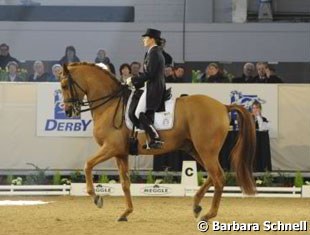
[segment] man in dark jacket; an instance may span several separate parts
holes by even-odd
[[[7,44],[3,43],[0,46],[0,67],[1,69],[5,69],[8,63],[12,61],[15,61],[18,65],[19,63],[19,61],[15,58],[10,55],[9,50],[9,46]]]
[[[164,72],[165,62],[161,46],[160,48],[161,38],[161,31],[154,29],[147,29],[146,33],[142,35],[144,45],[148,50],[145,56],[143,67],[144,74],[127,79],[127,84],[133,84],[136,88],[140,88],[144,87],[144,91],[139,101],[135,114],[136,116],[151,139],[149,145],[150,148],[161,148],[163,143],[160,139],[158,132],[154,129],[153,123],[154,113],[159,109],[162,104],[165,91],[166,90]]]

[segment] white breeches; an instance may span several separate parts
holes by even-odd
[[[135,113],[135,115],[139,120],[139,116],[141,112],[145,113],[146,111],[146,96],[147,90],[145,86],[143,89],[144,91],[141,96],[138,103]]]

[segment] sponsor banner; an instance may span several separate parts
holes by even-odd
[[[310,185],[303,185],[302,188],[302,197],[305,198],[310,198]]]
[[[184,196],[184,186],[179,184],[160,184],[156,185],[152,184],[131,184],[130,188],[132,196]],[[96,194],[101,195],[118,196],[122,196],[124,195],[121,184],[94,184]],[[76,196],[87,196],[86,187],[86,183],[71,183],[71,195]]]
[[[184,186],[180,184],[132,184],[131,187],[131,194],[134,196],[184,196]]]
[[[97,183],[99,184],[94,184],[95,191],[97,195],[103,195],[116,196],[120,196],[124,195],[123,192],[121,184],[101,184]],[[70,194],[73,196],[88,196],[86,189],[86,183],[72,183],[71,185],[71,189]]]
[[[37,85],[37,135],[40,136],[92,136],[92,131],[93,127],[92,120],[90,112],[86,112],[82,113],[80,117],[68,118],[65,114],[63,107],[63,100],[62,93],[60,87],[58,83],[47,84],[43,83]]]

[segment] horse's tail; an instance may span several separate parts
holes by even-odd
[[[236,179],[244,193],[249,194],[255,194],[256,190],[254,179],[252,175],[253,171],[253,163],[255,154],[256,142],[256,137],[255,124],[253,119],[251,115],[244,107],[237,105],[226,105],[228,112],[235,111],[238,113],[238,117],[239,131],[237,139],[234,147],[231,153],[231,159],[232,165],[236,173]]]

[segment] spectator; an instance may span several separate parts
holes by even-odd
[[[63,65],[66,64],[74,62],[80,62],[80,60],[76,55],[76,48],[75,50],[74,46],[67,46],[65,50],[65,55],[60,59],[59,64]]]
[[[53,82],[59,81],[58,80],[58,75],[62,70],[62,66],[59,64],[54,64],[52,67],[52,74],[48,80],[48,81]]]
[[[179,65],[172,68],[172,72],[170,76],[169,77],[168,73],[170,73],[170,66],[166,67],[165,70],[165,74],[167,73],[167,77],[165,76],[166,81],[170,83],[183,83],[185,82],[184,75],[185,71],[183,66]],[[167,71],[166,70],[167,68]]]
[[[207,67],[204,74],[201,79],[202,82],[211,83],[227,83],[229,82],[228,78],[224,76],[224,75],[220,69],[217,63],[210,63]]]
[[[166,39],[162,38],[161,41],[162,52],[165,60],[165,66],[173,66],[174,62],[173,64],[173,59],[170,54],[165,51],[164,48],[166,44]]]
[[[103,49],[99,49],[97,53],[97,55],[95,59],[95,63],[102,63],[108,66],[109,69],[111,73],[115,74],[115,68],[111,61],[110,62],[110,58],[106,56],[106,51]]]
[[[272,66],[268,64],[267,65],[265,69],[266,75],[266,83],[283,83],[282,79],[276,75],[275,68]]]
[[[243,73],[241,77],[237,77],[233,79],[232,80],[233,83],[253,83],[255,78],[255,73],[256,73],[255,69],[255,65],[252,63],[245,63],[243,67]]]
[[[9,61],[11,62],[8,62],[7,67],[7,71],[8,71],[7,75],[4,79],[3,81],[16,82],[22,82],[23,80],[18,74],[18,66],[17,62],[13,61]]]
[[[269,65],[265,62],[257,62],[256,65],[257,75],[254,80],[255,80],[256,83],[265,83],[266,81],[266,66]]]
[[[256,100],[257,101],[254,101],[251,108],[252,114],[255,120],[255,125],[257,130],[264,131],[265,131],[269,130],[269,125],[268,120],[264,117],[262,115],[262,106],[260,102]]]
[[[49,81],[51,75],[46,72],[45,71],[44,65],[42,61],[35,61],[33,65],[33,67],[34,73],[29,76],[28,81],[33,82],[45,82]]]
[[[143,74],[140,72],[141,68],[141,63],[137,62],[138,61],[133,61],[130,66],[131,68],[131,74],[134,76],[138,76]]]
[[[131,66],[129,64],[125,63],[121,65],[119,69],[120,75],[120,80],[122,83],[126,83],[127,78],[132,77],[131,70]]]
[[[170,66],[166,66],[168,67],[165,67],[164,73],[166,82],[169,83],[171,83],[175,82],[175,79],[173,75],[174,72],[172,67]]]
[[[15,61],[18,65],[19,63],[19,61],[15,58],[10,55],[9,50],[9,46],[7,44],[3,43],[0,46],[0,65],[1,69],[5,69],[8,63],[12,61]]]

